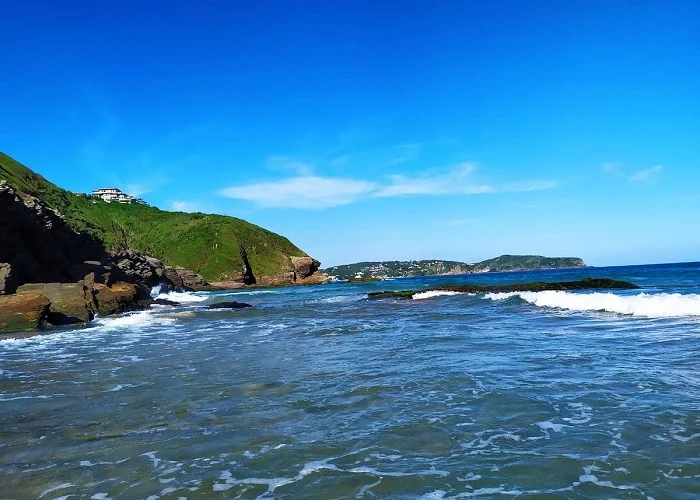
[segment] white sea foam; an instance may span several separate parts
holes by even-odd
[[[171,317],[153,314],[151,311],[141,311],[119,316],[112,316],[105,318],[99,318],[95,320],[95,324],[100,328],[106,330],[117,330],[125,328],[138,328],[152,326],[163,326],[175,323],[176,319]]]
[[[61,489],[63,489],[74,486],[74,484],[70,483],[63,483],[49,488],[45,490],[40,494],[38,498],[41,498],[45,496],[50,493],[52,493]]]
[[[311,302],[326,303],[338,303],[353,302],[358,301],[363,299],[363,296],[353,295],[343,295],[339,296],[335,296],[326,298],[319,299]]]
[[[192,292],[178,292],[170,291],[172,292],[162,293],[156,296],[157,299],[164,299],[177,302],[184,303],[193,303],[206,301],[208,297],[204,295],[202,295]]]
[[[280,292],[276,290],[249,290],[251,291],[243,290],[235,291],[222,293],[220,292],[216,293],[217,297],[227,296],[242,295],[248,295],[271,294],[279,294]]]
[[[562,291],[543,291],[535,292],[490,293],[484,297],[493,300],[503,300],[516,296],[539,307],[555,308],[576,311],[601,311],[641,317],[654,318],[687,317],[700,317],[700,294],[650,294],[642,293],[635,295],[617,295],[613,293],[574,293]]]
[[[430,291],[420,292],[412,295],[412,299],[417,300],[428,299],[440,296],[449,296],[460,295],[461,292],[450,291],[440,290],[428,290]]]

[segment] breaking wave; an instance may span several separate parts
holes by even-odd
[[[438,290],[428,290],[430,291],[420,292],[412,295],[412,300],[418,300],[427,299],[439,296],[447,296],[460,295],[461,292],[450,291]]]
[[[182,303],[195,302],[201,302],[206,301],[208,297],[191,292],[173,292],[169,292],[160,294],[155,298],[160,299],[165,299],[173,301]]]
[[[171,325],[175,323],[177,319],[163,315],[155,315],[148,311],[140,311],[122,315],[105,317],[106,318],[96,318],[93,324],[98,327],[104,330],[118,330],[127,328],[132,329],[137,329],[141,328]]]
[[[540,307],[555,308],[574,311],[601,311],[626,315],[650,318],[690,317],[700,317],[700,294],[647,294],[629,295],[623,296],[610,293],[588,293],[584,294],[561,291],[543,291],[535,292],[490,293],[484,297],[493,300],[503,300],[516,296],[527,302]]]

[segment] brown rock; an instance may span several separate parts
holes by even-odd
[[[291,257],[292,264],[294,268],[294,271],[296,280],[302,280],[309,277],[318,270],[320,266],[320,262],[310,257],[306,256],[307,257]]]
[[[0,331],[27,331],[36,330],[44,324],[49,313],[50,301],[47,297],[34,293],[19,293],[11,295],[0,296]]]
[[[54,325],[61,325],[81,323],[86,324],[93,319],[97,306],[91,288],[81,281],[77,283],[48,283],[26,284],[18,287],[18,293],[31,293],[47,297],[51,303],[47,321]]]
[[[302,279],[296,283],[304,285],[325,284],[331,281],[331,277],[323,273],[317,271],[310,276]]]
[[[142,295],[136,286],[129,283],[120,282],[108,287],[102,284],[93,284],[94,295],[97,305],[97,312],[103,316],[124,312],[138,307]]]

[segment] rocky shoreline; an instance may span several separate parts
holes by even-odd
[[[239,281],[209,283],[200,274],[188,269],[166,265],[158,259],[125,247],[107,252],[102,243],[74,230],[67,225],[63,216],[36,198],[16,191],[4,181],[0,181],[0,261],[0,332],[35,331],[46,325],[86,325],[98,315],[104,316],[148,308],[154,301],[150,293],[156,286],[160,292],[175,291],[211,291],[253,287],[324,283],[328,278],[317,271],[321,263],[310,257],[293,257],[290,265],[282,276],[256,278],[241,245],[240,252],[244,265]]]

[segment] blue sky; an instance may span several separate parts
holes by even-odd
[[[593,265],[700,260],[700,1],[557,1],[213,2],[26,2],[5,3],[0,21],[4,75],[0,82],[0,149],[67,189],[82,192],[113,184],[163,209],[196,210],[235,215],[284,235],[327,265],[365,260],[436,258],[475,261],[509,252],[580,256]]]

